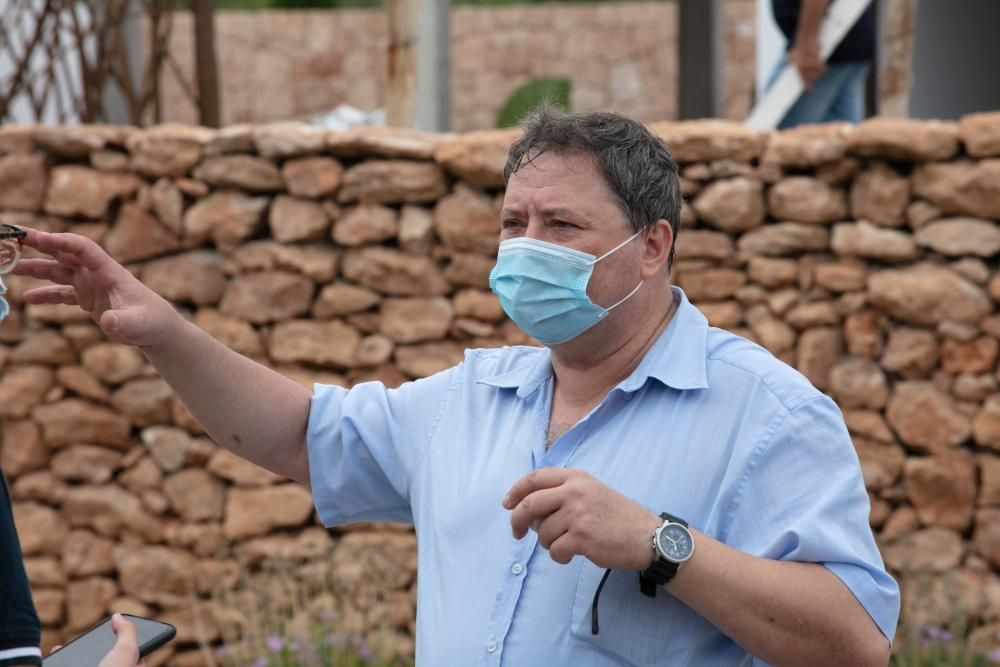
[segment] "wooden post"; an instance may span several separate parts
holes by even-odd
[[[387,107],[387,122],[393,126],[414,128],[431,131],[444,131],[450,128],[450,0],[388,0],[387,7],[389,25]]]
[[[215,48],[214,11],[212,0],[190,0],[193,12],[196,55],[196,73],[198,93],[199,122],[206,127],[219,127],[221,123],[221,109]]]
[[[417,75],[417,61],[416,48],[420,0],[388,0],[387,7],[389,30],[387,94],[387,121],[390,126],[401,127],[413,127],[416,115]]]
[[[679,48],[678,115],[679,119],[691,119],[723,116],[723,65],[725,58],[724,3],[720,0],[679,0],[678,40]]]

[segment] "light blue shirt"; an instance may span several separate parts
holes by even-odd
[[[822,563],[850,589],[887,638],[893,636],[899,613],[898,586],[885,571],[868,523],[869,504],[856,455],[838,407],[797,372],[754,343],[708,325],[703,315],[674,287],[681,303],[671,323],[635,370],[546,452],[545,443],[553,383],[549,349],[528,347],[469,350],[459,366],[391,390],[375,382],[350,388],[316,385],[309,418],[308,445],[314,502],[326,526],[367,519],[414,523],[418,544],[417,664],[423,667],[609,665],[761,665],[710,623],[661,588],[654,600],[639,593],[637,571],[613,571],[600,597],[600,634],[591,635],[591,602],[604,570],[579,555],[566,565],[555,564],[532,531],[522,540],[512,538],[509,512],[500,505],[507,490],[523,475],[542,466],[580,468],[655,512],[668,511],[725,544],[763,558]]]

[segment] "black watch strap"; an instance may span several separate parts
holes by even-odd
[[[657,551],[657,556],[651,566],[639,574],[640,592],[648,597],[655,597],[657,588],[667,583],[676,575],[679,565],[659,557]],[[659,516],[667,522],[679,524],[687,528],[687,522],[680,518],[663,511]]]

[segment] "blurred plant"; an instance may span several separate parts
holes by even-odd
[[[544,78],[532,80],[514,91],[499,112],[496,124],[498,128],[512,127],[516,126],[523,116],[533,111],[543,104],[548,104],[566,111],[570,109],[571,84],[569,80],[564,78]]]

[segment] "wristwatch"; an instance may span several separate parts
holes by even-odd
[[[681,564],[690,559],[694,551],[694,541],[686,521],[664,512],[659,515],[665,521],[654,533],[651,539],[655,559],[651,566],[640,574],[640,591],[648,597],[655,597],[657,588],[669,582],[675,575]]]

